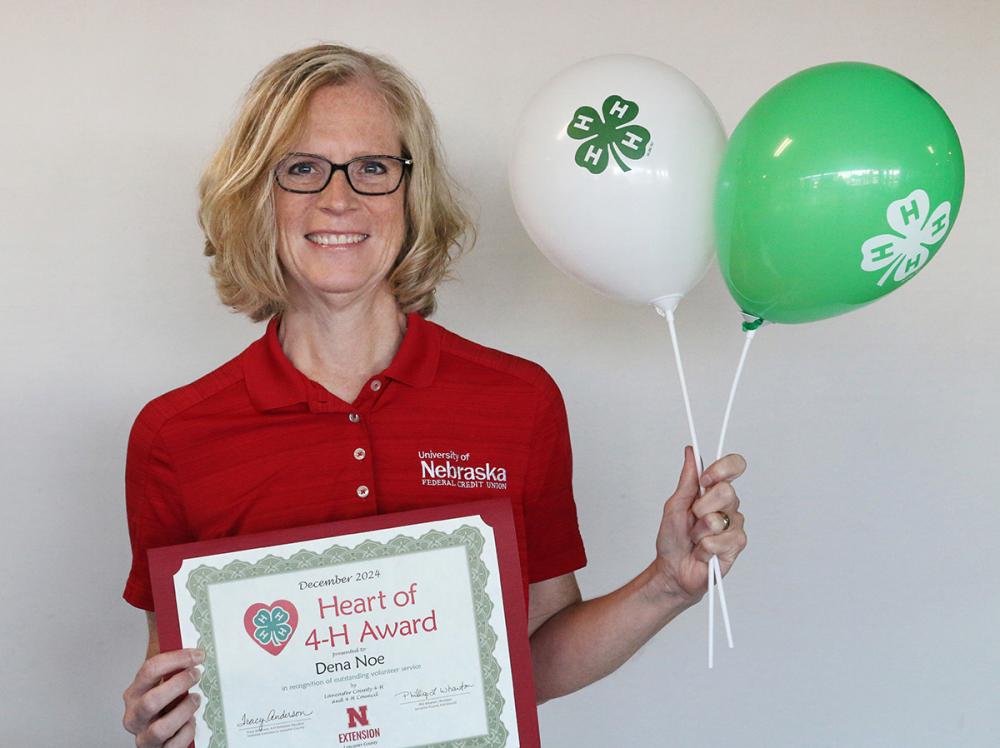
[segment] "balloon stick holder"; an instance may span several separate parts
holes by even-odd
[[[683,297],[682,293],[664,296],[654,299],[651,303],[654,307],[657,313],[662,317],[669,318],[676,309]]]
[[[769,322],[757,316],[745,312],[741,312],[743,320],[742,328],[744,332],[750,333],[756,330],[763,325],[770,324]]]

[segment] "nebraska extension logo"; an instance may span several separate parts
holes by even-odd
[[[507,468],[486,462],[481,464],[476,464],[471,461],[471,453],[458,453],[451,450],[442,452],[436,451],[418,451],[421,471],[421,481],[423,486],[447,486],[461,488],[483,488],[499,490],[507,490]]]
[[[367,713],[368,705],[361,705],[357,707],[346,707],[347,721],[347,731],[339,734],[339,742],[342,744],[347,742],[351,742],[373,738],[380,736],[380,729],[376,727],[370,727]],[[364,729],[353,729],[355,728],[366,728]]]

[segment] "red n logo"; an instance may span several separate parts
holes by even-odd
[[[369,722],[367,715],[367,704],[356,709],[352,707],[347,707],[348,723],[349,721],[348,727],[353,728],[359,726],[368,726]]]

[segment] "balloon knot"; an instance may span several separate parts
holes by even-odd
[[[746,321],[742,323],[742,330],[745,332],[750,332],[755,330],[761,326],[764,322],[763,318],[755,317]]]

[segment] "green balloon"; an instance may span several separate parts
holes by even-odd
[[[807,69],[776,85],[755,103],[736,128],[727,147],[716,188],[715,225],[720,267],[732,295],[744,313],[759,320],[784,323],[808,322],[848,312],[876,300],[910,280],[937,253],[957,217],[964,186],[964,162],[958,135],[942,107],[917,84],[891,70],[863,63],[833,63]]]

